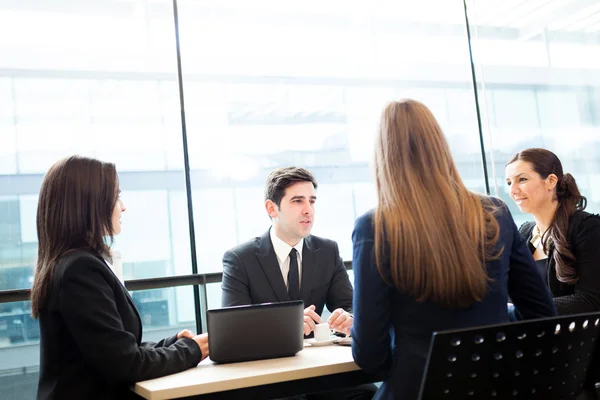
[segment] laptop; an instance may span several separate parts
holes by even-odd
[[[269,303],[213,309],[207,311],[207,325],[208,329],[210,360],[219,363],[227,363],[293,356],[303,349],[303,315],[304,305],[302,300],[277,303]]]

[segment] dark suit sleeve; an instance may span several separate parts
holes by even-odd
[[[252,304],[249,281],[244,264],[236,252],[229,250],[223,255],[222,300],[222,307],[226,307]]]
[[[161,340],[161,341],[154,343],[156,342],[142,342],[141,346],[149,348],[169,347],[177,341],[177,335],[176,335],[169,337]]]
[[[559,314],[564,315],[578,313],[591,312],[600,310],[600,217],[591,215],[580,222],[580,226],[576,233],[572,250],[576,258],[576,268],[579,279],[574,286],[574,293],[570,295],[555,297],[554,301]]]
[[[60,309],[65,322],[72,336],[87,362],[104,376],[115,381],[134,382],[155,378],[182,371],[198,364],[201,358],[200,348],[193,340],[184,338],[166,347],[139,346],[135,335],[125,330],[115,300],[114,293],[101,264],[82,259],[73,261],[64,272],[60,298]]]
[[[391,312],[390,308],[393,295],[393,288],[383,282],[374,261],[374,242],[370,219],[362,217],[356,223],[352,238],[353,242],[353,268],[355,276],[354,299],[354,322],[351,330],[353,358],[358,366],[367,372],[387,375],[392,365],[391,338],[390,334],[391,322]]]
[[[339,249],[337,243],[334,242],[334,252],[335,264],[331,282],[327,297],[327,308],[331,311],[340,308],[352,313],[353,288],[352,288],[347,271],[339,254]]]
[[[506,214],[502,216],[503,220],[502,224],[508,225],[508,229],[512,229],[512,242],[510,247],[505,246],[504,251],[510,251],[510,263],[508,281],[508,294],[518,312],[516,314],[517,319],[530,319],[548,317],[557,315],[554,307],[550,293],[537,270],[531,253],[518,230],[507,208],[505,208]]]

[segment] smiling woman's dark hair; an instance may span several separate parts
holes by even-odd
[[[118,178],[115,165],[90,158],[78,156],[73,156],[59,161],[52,166],[45,176],[40,190],[37,213],[38,256],[34,280],[31,292],[31,305],[33,318],[37,318],[41,309],[45,307],[49,291],[52,286],[55,265],[58,259],[69,252],[78,249],[84,249],[99,255],[107,254],[110,248],[105,239],[111,244],[113,235],[112,214],[118,198]]]
[[[528,162],[536,173],[543,179],[547,179],[549,175],[554,174],[557,178],[555,199],[558,203],[558,207],[547,231],[543,233],[542,240],[544,251],[548,254],[551,242],[554,247],[553,258],[556,264],[556,272],[558,280],[565,283],[574,284],[578,279],[577,273],[574,267],[576,260],[567,238],[570,218],[577,211],[586,209],[587,199],[581,195],[574,177],[568,173],[563,173],[563,167],[558,157],[551,151],[541,148],[530,148],[517,153],[507,162],[506,166],[518,161]]]

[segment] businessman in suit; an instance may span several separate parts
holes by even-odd
[[[353,289],[339,253],[338,245],[334,241],[310,235],[314,221],[317,183],[312,174],[306,169],[294,167],[276,169],[267,178],[265,189],[265,208],[272,221],[272,227],[261,236],[228,250],[223,258],[222,306],[231,306],[295,300],[302,300],[306,307],[304,311],[304,335],[310,335],[317,323],[323,323],[321,316],[324,306],[333,311],[327,321],[335,331],[348,334],[353,322],[351,311]]]
[[[334,241],[310,235],[314,221],[317,183],[312,174],[306,169],[294,167],[275,169],[268,177],[265,186],[265,208],[272,222],[271,228],[261,236],[228,250],[223,258],[222,303],[223,307],[295,300],[302,300],[306,307],[304,311],[304,335],[310,335],[315,328],[315,324],[324,322],[321,317],[324,306],[333,311],[326,322],[334,331],[349,334],[353,322],[352,309],[353,289],[339,253],[338,245]],[[371,399],[376,391],[375,385],[370,384],[336,391],[316,393],[306,396],[310,400]]]

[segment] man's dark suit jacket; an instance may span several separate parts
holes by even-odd
[[[175,336],[156,343],[141,343],[142,329],[140,317],[130,295],[102,258],[87,251],[77,250],[62,257],[57,262],[47,303],[40,313],[40,372],[37,399],[123,399],[135,397],[128,387],[135,382],[159,377],[185,370],[198,364],[201,358],[200,348],[192,339],[184,338],[177,340]]]
[[[286,301],[290,300],[277,258],[271,240],[269,230],[260,237],[257,237],[226,252],[223,258],[222,307]],[[353,291],[336,242],[311,235],[304,239],[302,258],[300,297],[306,308],[314,304],[316,313],[321,315],[325,304],[330,311],[341,308],[351,312]]]

